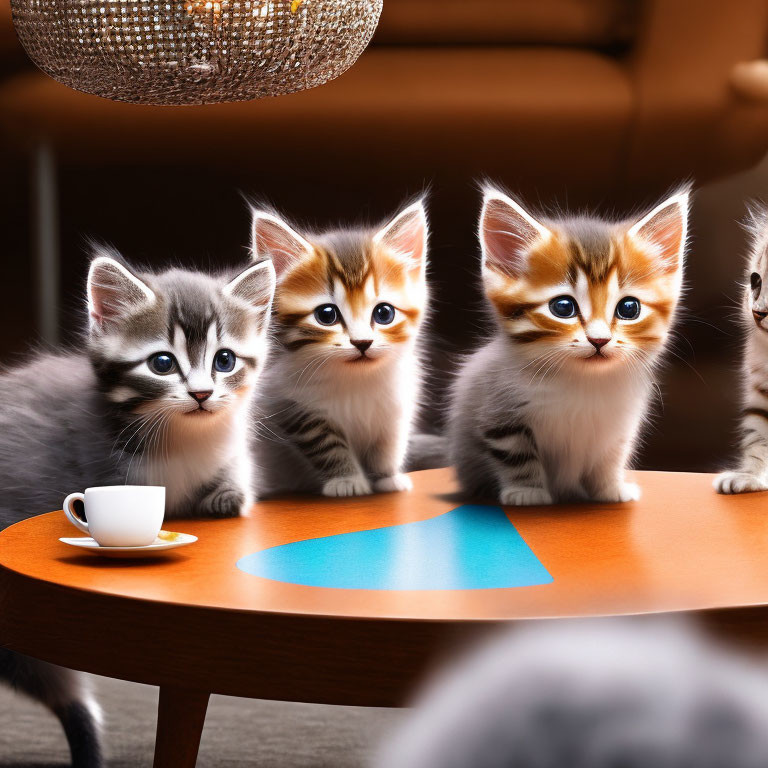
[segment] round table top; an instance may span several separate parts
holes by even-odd
[[[171,520],[164,528],[198,535],[199,542],[150,560],[113,560],[79,552],[57,539],[77,534],[60,511],[31,518],[0,532],[0,642],[8,635],[20,650],[61,663],[53,648],[20,629],[32,620],[24,616],[20,598],[58,614],[82,606],[78,620],[105,637],[119,625],[128,643],[134,622],[167,634],[166,643],[174,644],[174,630],[186,635],[196,621],[204,634],[237,619],[230,632],[285,633],[301,619],[302,632],[325,631],[330,638],[350,631],[350,620],[366,626],[370,636],[404,641],[431,623],[472,624],[523,619],[692,611],[768,604],[768,492],[724,497],[712,491],[710,475],[649,472],[633,473],[644,493],[637,503],[516,508],[468,505],[456,500],[451,470],[414,472],[414,491],[344,499],[306,498],[258,502],[245,518],[226,520]],[[75,667],[106,671],[79,658],[67,660]]]
[[[197,543],[150,560],[112,560],[82,553],[58,541],[59,537],[79,535],[60,511],[33,517],[0,532],[0,566],[39,582],[136,599],[222,609],[383,619],[492,620],[657,612],[764,604],[768,602],[768,492],[723,497],[712,491],[710,475],[650,472],[634,473],[644,492],[639,503],[504,509],[507,517],[545,570],[542,583],[504,588],[492,584],[462,588],[461,569],[493,567],[498,573],[500,550],[473,553],[481,562],[466,565],[467,553],[457,551],[472,529],[437,529],[429,547],[411,531],[390,542],[384,552],[341,538],[327,563],[329,587],[289,583],[272,578],[292,578],[290,570],[268,578],[245,571],[237,563],[253,553],[293,542],[425,521],[463,506],[451,495],[454,485],[449,469],[413,473],[413,492],[339,499],[309,498],[257,502],[247,518],[220,520],[169,520],[164,528],[198,535]],[[355,589],[349,560],[372,555],[385,558],[392,568],[440,570],[429,589],[415,589],[408,583],[383,579],[379,588],[368,571],[382,563],[356,562],[364,588]],[[333,583],[333,569],[344,566],[341,589]],[[468,513],[487,524],[484,511],[472,506]]]

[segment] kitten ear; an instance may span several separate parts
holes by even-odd
[[[91,327],[102,327],[121,320],[153,305],[156,300],[155,294],[149,287],[117,260],[107,255],[98,255],[91,261],[87,282],[88,309]]]
[[[302,237],[284,222],[273,214],[252,208],[251,248],[252,258],[256,261],[271,259],[274,265],[277,276],[280,277],[294,265],[313,252],[312,246]]]
[[[408,264],[411,271],[421,272],[426,264],[428,233],[428,225],[425,207],[423,200],[419,200],[406,208],[374,235],[373,240],[374,245],[379,245],[389,249]]]
[[[652,248],[654,255],[660,262],[665,272],[673,272],[679,270],[682,266],[687,238],[690,190],[687,188],[681,192],[675,194],[660,204],[629,229],[628,236]]]
[[[497,190],[490,189],[485,192],[480,220],[480,238],[483,261],[483,267],[514,277],[519,277],[525,270],[526,255],[531,245],[539,241],[547,241],[552,235],[550,230],[537,221],[512,199]]]
[[[264,260],[250,267],[241,273],[225,286],[223,290],[224,295],[233,297],[245,302],[258,311],[262,318],[268,318],[274,296],[276,284],[276,275],[272,260]]]

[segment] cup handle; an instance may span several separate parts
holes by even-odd
[[[85,522],[76,515],[73,509],[73,502],[78,501],[85,502],[85,497],[83,493],[78,492],[67,495],[63,503],[63,511],[70,522],[78,529],[86,533],[90,533],[87,522]]]

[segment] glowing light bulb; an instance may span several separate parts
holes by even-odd
[[[184,7],[188,15],[208,15],[212,16],[214,21],[219,21],[224,7],[228,6],[228,0],[187,0]]]

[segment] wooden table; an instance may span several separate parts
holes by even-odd
[[[634,473],[645,495],[635,504],[508,509],[502,523],[520,534],[539,563],[538,584],[511,588],[458,589],[465,567],[482,580],[483,567],[468,565],[464,534],[452,537],[444,525],[433,540],[411,525],[397,530],[389,577],[408,571],[418,562],[414,578],[445,579],[446,588],[406,589],[335,588],[288,583],[248,573],[236,564],[250,554],[293,542],[422,521],[456,510],[452,476],[448,469],[415,473],[413,492],[341,500],[311,499],[262,502],[255,506],[248,518],[222,521],[174,521],[165,527],[198,535],[200,542],[156,560],[108,560],[77,552],[57,540],[74,532],[60,511],[42,515],[12,526],[0,534],[0,643],[20,652],[78,670],[161,686],[155,766],[194,766],[209,693],[284,700],[353,705],[400,706],[424,672],[448,646],[494,623],[542,618],[693,611],[718,626],[765,643],[768,636],[763,608],[768,602],[768,492],[723,498],[711,490],[711,475]],[[331,540],[333,560],[315,573],[344,574],[368,551],[354,535]],[[368,586],[373,568],[360,568],[360,577]],[[504,558],[490,548],[497,571]]]

